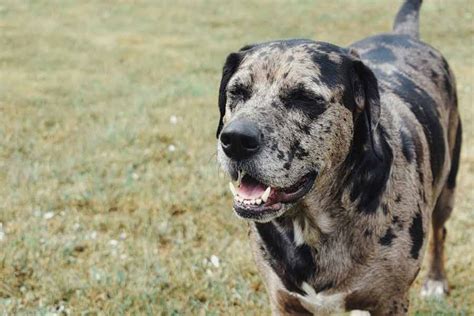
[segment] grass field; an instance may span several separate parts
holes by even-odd
[[[227,54],[248,43],[279,38],[304,37],[346,45],[364,36],[389,30],[399,2],[367,0],[327,1],[234,1],[227,3],[216,0],[184,1],[29,1],[4,0],[0,2],[0,314],[75,314],[252,315],[269,313],[267,297],[250,255],[245,224],[233,215],[225,175],[218,171],[215,154],[215,130],[217,122],[217,91],[222,64]],[[426,302],[417,298],[424,270],[413,287],[410,315],[467,315],[474,312],[474,115],[473,99],[474,39],[473,3],[469,0],[428,0],[422,8],[422,38],[445,53],[457,77],[464,136],[456,209],[448,225],[447,264],[452,290],[447,300]]]

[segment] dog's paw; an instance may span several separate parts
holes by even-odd
[[[437,280],[427,279],[424,284],[421,290],[421,296],[425,298],[432,298],[441,299],[445,297],[447,295],[448,291],[448,285],[446,280]]]

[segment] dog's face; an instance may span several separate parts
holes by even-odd
[[[221,83],[219,101],[221,116],[217,133],[218,140],[218,159],[222,168],[238,181],[236,187],[231,184],[231,189],[234,195],[234,210],[240,217],[261,222],[268,221],[285,213],[308,193],[322,174],[328,174],[345,160],[353,145],[355,122],[357,117],[369,107],[370,90],[362,63],[348,51],[330,44],[303,40],[273,42],[246,47],[228,56]],[[378,118],[376,106],[371,112],[366,111],[365,121],[370,127],[370,121]]]

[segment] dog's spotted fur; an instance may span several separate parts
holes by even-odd
[[[219,104],[221,116],[217,134],[231,121],[243,119],[250,120],[262,130],[264,146],[257,155],[242,161],[232,161],[218,146],[218,159],[223,168],[234,177],[238,170],[244,170],[263,183],[276,187],[290,187],[310,171],[319,174],[312,189],[300,202],[284,206],[277,216],[250,223],[250,234],[255,260],[266,284],[274,314],[302,315],[329,312],[333,310],[366,310],[375,315],[393,315],[406,314],[408,310],[408,289],[418,274],[427,242],[430,221],[434,230],[431,251],[431,265],[425,289],[430,294],[430,284],[443,284],[442,293],[448,291],[443,263],[444,224],[452,210],[461,142],[461,125],[458,113],[455,79],[446,61],[438,51],[418,40],[418,12],[421,0],[407,0],[397,16],[393,32],[370,37],[345,48],[326,43],[307,40],[276,41],[247,46],[227,57],[220,89]]]

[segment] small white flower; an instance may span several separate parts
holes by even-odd
[[[109,241],[109,244],[114,247],[116,247],[117,246],[119,242],[116,240],[113,239]]]
[[[213,255],[210,258],[210,260],[213,266],[217,268],[220,266],[220,260],[217,256]]]
[[[75,223],[73,226],[73,230],[77,231],[78,230],[80,229],[80,224],[79,223]]]
[[[139,179],[139,175],[138,174],[134,172],[133,174],[132,172],[132,179],[134,180],[138,180]]]
[[[172,144],[168,146],[168,151],[172,152],[176,151],[176,149],[175,145]]]
[[[3,223],[0,222],[0,241],[4,240],[5,238],[5,232],[3,228]]]
[[[177,124],[178,119],[175,115],[171,115],[170,118],[170,123],[174,125],[175,124]]]
[[[55,215],[55,213],[53,212],[48,212],[44,214],[43,217],[43,218],[47,220],[52,219]]]
[[[124,232],[122,232],[119,236],[119,237],[121,240],[125,240],[127,236],[128,235]]]
[[[121,260],[123,260],[127,259],[127,255],[125,254],[121,254],[120,257]]]
[[[98,232],[95,231],[91,232],[90,237],[93,241],[94,240],[97,238],[97,233]]]
[[[100,281],[101,279],[101,274],[99,272],[95,271],[94,273],[93,271],[93,276],[95,280]]]

